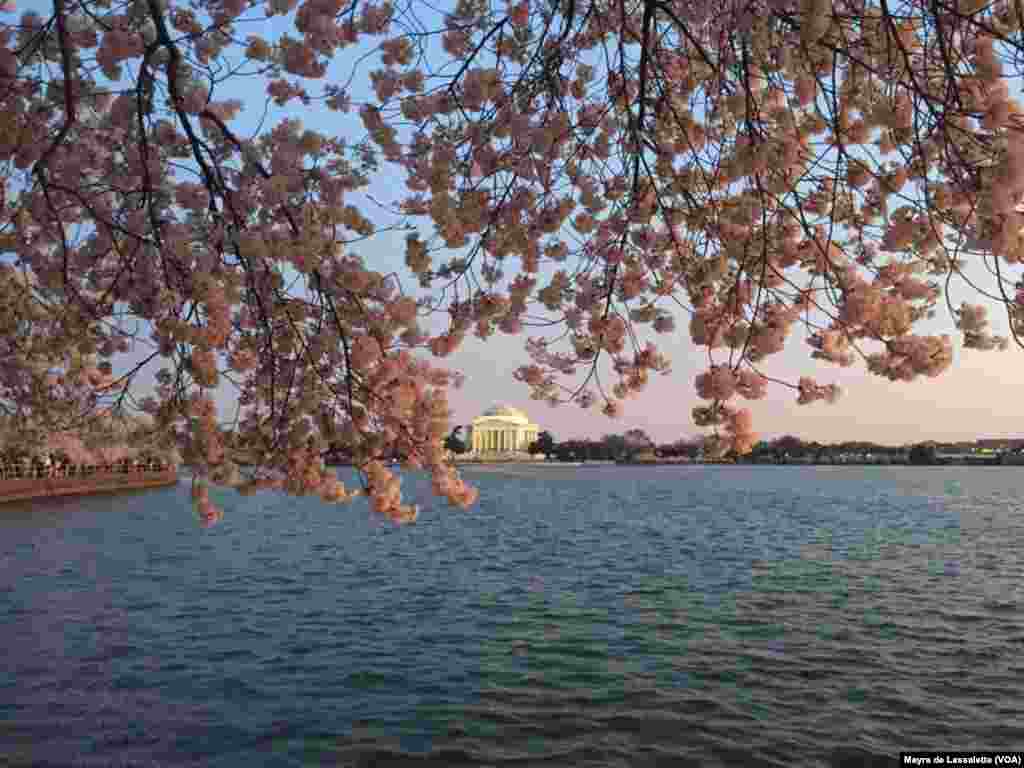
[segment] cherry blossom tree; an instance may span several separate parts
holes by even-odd
[[[396,452],[432,474],[434,492],[465,508],[476,496],[446,461],[442,443],[450,428],[446,391],[460,376],[435,365],[473,335],[524,334],[529,362],[515,374],[538,400],[596,405],[612,418],[670,363],[658,345],[682,316],[709,365],[697,378],[696,425],[712,429],[709,451],[747,453],[756,440],[750,412],[736,401],[763,397],[769,383],[793,388],[799,403],[835,400],[839,388],[797,373],[791,382],[766,375],[762,365],[802,329],[812,358],[902,381],[937,376],[953,362],[952,338],[917,331],[942,301],[969,349],[1006,348],[1008,341],[989,332],[987,309],[1001,307],[1017,344],[1024,317],[1018,273],[1024,250],[1024,108],[1013,93],[1021,67],[1024,12],[1009,0],[459,0],[449,6],[367,0],[128,0],[57,0],[22,10],[6,1],[0,12],[0,323],[3,327],[0,405],[26,423],[73,429],[98,408],[143,410],[203,480],[343,500],[365,492],[374,509],[401,521],[416,517],[380,457]],[[246,134],[238,120],[261,105],[232,98],[233,84],[256,80],[289,117]],[[328,445],[345,445],[361,467],[362,489],[346,489],[320,460]],[[392,240],[404,234],[405,275],[359,256],[360,244]],[[302,116],[319,108],[336,112],[343,136],[305,128]],[[393,205],[366,194],[374,179],[388,174],[406,188]],[[222,386],[237,391],[238,414],[220,419],[211,395]],[[193,493],[205,521],[218,517],[202,482]],[[143,399],[139,381],[155,366],[156,388]],[[954,301],[961,282],[980,304]],[[437,333],[427,327],[436,314],[449,319]],[[127,347],[151,344],[142,360]]]

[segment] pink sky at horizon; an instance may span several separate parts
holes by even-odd
[[[809,359],[809,350],[797,334],[784,352],[765,362],[764,373],[788,381],[809,373],[821,383],[838,383],[844,391],[838,402],[797,405],[795,390],[770,382],[767,397],[759,401],[735,400],[753,412],[755,429],[764,440],[788,434],[823,442],[859,440],[895,445],[931,440],[954,441],[1024,436],[1024,419],[1013,419],[1012,382],[1024,375],[1024,352],[1012,344],[1007,352],[963,350],[950,320],[943,329],[953,334],[955,351],[953,367],[938,377],[909,383],[888,381],[868,373],[862,365],[844,369]],[[463,388],[449,392],[453,424],[465,424],[498,402],[518,408],[559,440],[623,432],[631,428],[642,428],[660,444],[704,432],[692,423],[691,408],[704,402],[697,397],[693,379],[707,364],[695,358],[696,351],[684,326],[664,348],[674,364],[670,374],[652,376],[647,391],[623,403],[622,415],[613,420],[603,415],[597,405],[586,411],[571,403],[555,407],[530,399],[528,386],[513,379],[514,369],[528,361],[521,339],[497,336],[485,342],[468,336],[462,349],[443,362],[467,375]]]

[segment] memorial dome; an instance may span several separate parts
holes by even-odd
[[[538,425],[531,422],[524,412],[516,408],[503,404],[497,404],[487,410],[481,415],[473,419],[470,431],[470,442],[471,450],[474,454],[486,456],[510,456],[514,454],[526,454],[531,444],[536,441],[539,431]]]
[[[523,411],[507,405],[501,404],[492,407],[485,411],[483,416],[526,425],[530,423],[528,417]]]

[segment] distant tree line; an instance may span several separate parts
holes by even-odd
[[[970,452],[978,447],[971,443],[946,443],[928,442],[897,446],[880,444],[869,441],[844,441],[833,443],[806,441],[794,435],[785,435],[773,440],[759,442],[749,454],[742,456],[727,454],[725,458],[743,463],[786,463],[790,461],[811,461],[827,463],[843,459],[871,461],[875,460],[923,465],[949,463],[938,455],[943,452]],[[547,431],[539,433],[537,441],[530,446],[530,453],[544,454],[551,460],[561,461],[632,460],[645,457],[660,459],[671,458],[699,459],[703,454],[703,441],[702,437],[682,438],[674,442],[658,444],[641,429],[632,429],[622,434],[607,434],[600,439],[573,439],[559,442]]]
[[[944,452],[968,452],[975,448],[974,444],[925,442],[910,445],[894,446],[865,441],[845,441],[834,443],[807,441],[793,435],[784,435],[773,440],[758,442],[749,454],[742,456],[727,453],[726,458],[743,463],[779,463],[811,461],[827,463],[843,458],[869,461],[876,459],[899,463],[926,465],[948,463],[937,454]],[[551,461],[575,462],[584,461],[631,461],[644,458],[696,460],[703,455],[703,439],[699,437],[684,437],[669,443],[656,443],[643,429],[635,428],[620,434],[607,434],[599,439],[577,438],[558,441],[550,431],[542,431],[528,449],[531,454],[544,456]],[[462,437],[463,426],[456,426],[445,440],[445,448],[458,456],[467,452],[471,448]],[[341,446],[334,446],[327,456],[342,463],[350,458]],[[404,458],[396,454],[382,457],[387,460]]]
[[[835,443],[806,442],[795,436],[786,435],[776,439],[756,444],[751,453],[738,459],[746,463],[755,463],[769,461],[784,463],[791,460],[802,461],[808,460],[827,463],[839,459],[849,459],[861,461],[886,460],[895,463],[907,463],[917,465],[931,465],[951,463],[950,459],[940,455],[944,453],[977,454],[975,458],[979,461],[998,462],[998,457],[994,455],[988,456],[979,452],[976,444],[968,442],[942,443],[931,441],[899,446],[885,445],[867,441],[846,441]]]
[[[599,439],[580,438],[557,441],[549,431],[538,433],[538,439],[528,447],[531,453],[546,455],[551,461],[629,461],[645,456],[656,458],[669,458],[686,457],[694,459],[700,455],[702,442],[698,439],[681,439],[673,443],[657,444],[643,429],[633,428],[621,434],[607,434]]]
[[[550,461],[600,461],[631,460],[642,455],[648,455],[660,458],[681,457],[698,458],[701,450],[701,439],[682,439],[675,442],[658,445],[641,429],[631,429],[622,434],[607,434],[599,439],[571,439],[558,442],[550,431],[541,431],[536,440],[527,447],[531,454],[546,456]],[[453,428],[443,444],[446,449],[457,455],[465,454],[470,448],[463,436],[462,425]],[[345,450],[343,445],[333,445],[324,458],[336,463],[345,463],[351,459],[351,453]],[[398,455],[381,457],[387,460],[404,458]]]
[[[908,449],[903,446],[889,446],[867,441],[846,441],[835,443],[823,443],[816,441],[805,441],[793,435],[786,435],[771,441],[763,441],[755,445],[754,449],[745,460],[756,461],[766,458],[772,458],[780,462],[789,459],[803,459],[826,460],[843,455],[852,456],[885,456],[891,458],[905,457]]]

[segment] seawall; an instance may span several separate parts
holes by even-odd
[[[178,478],[176,469],[160,471],[98,473],[87,477],[64,477],[18,478],[0,480],[0,503],[50,497],[73,495],[85,495],[118,491],[161,487],[175,484]]]

